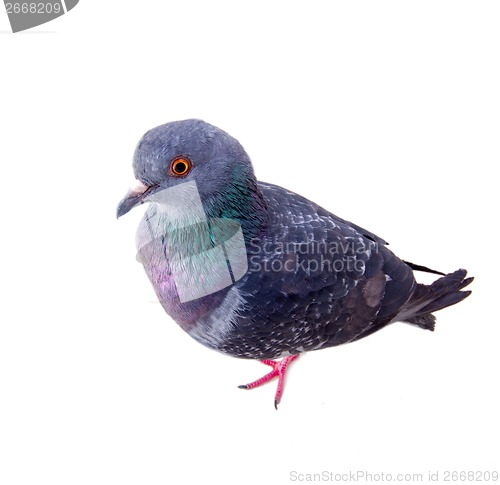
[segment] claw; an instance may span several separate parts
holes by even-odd
[[[278,383],[274,403],[275,409],[277,410],[283,394],[284,386],[285,374],[289,364],[299,357],[297,355],[293,355],[291,356],[287,356],[279,361],[277,361],[266,359],[259,361],[267,365],[271,366],[273,370],[259,379],[248,384],[237,386],[241,389],[253,389],[262,385],[268,382],[278,376]]]

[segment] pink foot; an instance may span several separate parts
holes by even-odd
[[[284,382],[286,370],[289,364],[299,357],[297,355],[290,356],[287,356],[279,361],[277,361],[266,359],[259,361],[265,364],[271,366],[273,370],[259,379],[248,384],[237,386],[242,389],[253,389],[266,383],[278,376],[278,380],[277,391],[276,391],[274,404],[276,409],[281,400],[283,393]]]

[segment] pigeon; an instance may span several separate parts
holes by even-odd
[[[386,241],[361,227],[337,216],[302,196],[273,184],[257,181],[250,159],[241,144],[226,132],[201,120],[190,119],[166,123],[147,132],[138,143],[132,162],[137,185],[126,194],[116,209],[118,218],[140,204],[149,203],[137,232],[137,259],[141,262],[163,308],[180,327],[201,344],[233,357],[258,360],[272,369],[263,377],[239,388],[253,389],[273,379],[278,379],[274,402],[275,409],[281,401],[287,368],[300,354],[360,340],[394,322],[405,322],[427,330],[434,330],[435,312],[461,301],[472,292],[461,290],[473,281],[463,269],[447,274],[400,259],[389,249]],[[429,285],[416,283],[415,271],[432,273],[441,276]]]

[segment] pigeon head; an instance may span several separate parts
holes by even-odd
[[[201,120],[190,119],[168,123],[152,129],[143,136],[136,149],[133,164],[137,187],[131,190],[120,203],[117,209],[117,217],[124,215],[137,205],[149,202],[163,205],[162,209],[168,212],[168,198],[160,197],[167,189],[189,182],[194,182],[206,212],[209,217],[226,217],[252,220],[266,208],[256,180],[250,160],[244,149],[237,140],[222,130]]]

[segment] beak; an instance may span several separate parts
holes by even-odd
[[[137,184],[132,188],[128,192],[118,205],[116,214],[118,219],[119,218],[129,212],[132,208],[145,202],[145,198],[151,191],[156,186],[148,186],[141,182],[137,180]]]

